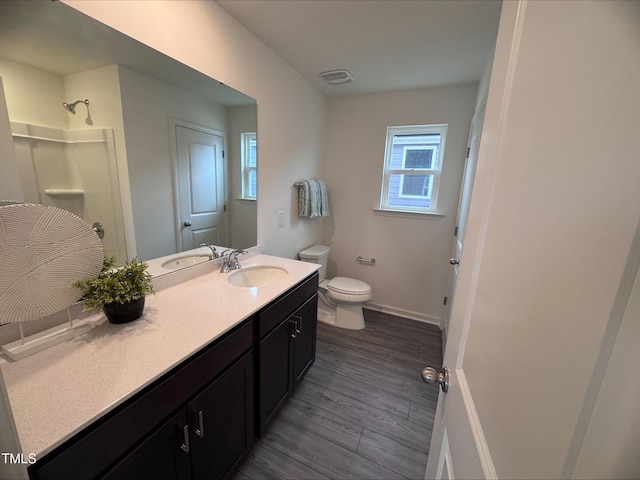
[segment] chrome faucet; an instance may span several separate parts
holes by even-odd
[[[217,251],[215,246],[211,244],[203,243],[201,243],[200,246],[207,247],[211,249],[212,253],[212,259],[216,259],[220,257],[220,255]]]
[[[233,270],[240,269],[241,266],[237,257],[240,254],[244,255],[248,252],[243,249],[238,250],[232,250],[229,254],[224,257],[221,268],[220,272],[227,273]]]

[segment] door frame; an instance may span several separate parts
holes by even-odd
[[[169,117],[169,137],[171,157],[172,183],[172,190],[174,209],[174,228],[176,247],[177,252],[183,251],[183,243],[180,225],[181,209],[179,194],[178,157],[177,133],[176,128],[179,127],[190,129],[196,131],[221,137],[223,142],[223,167],[224,189],[224,204],[228,205],[229,184],[227,160],[228,155],[224,154],[227,149],[227,136],[226,132],[199,124],[173,117]],[[229,244],[228,238],[229,236],[228,227],[228,212],[225,210],[223,218],[225,227],[225,235],[224,244]]]

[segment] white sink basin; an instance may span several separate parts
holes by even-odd
[[[166,261],[161,264],[162,267],[166,269],[173,270],[196,264],[202,263],[210,260],[212,256],[204,254],[197,254],[195,255],[188,255],[175,258]]]
[[[258,265],[260,266],[245,267],[233,272],[228,276],[227,281],[234,286],[251,288],[249,287],[259,287],[269,285],[282,279],[288,275],[288,271],[282,268],[274,266]]]

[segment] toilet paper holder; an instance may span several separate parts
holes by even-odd
[[[374,265],[376,260],[374,257],[366,258],[361,256],[357,256],[357,261],[363,264],[372,265]]]

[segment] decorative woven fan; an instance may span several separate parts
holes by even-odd
[[[81,218],[65,210],[56,207],[31,204],[0,205],[0,323],[18,323],[36,320],[60,311],[77,301],[82,295],[81,291],[71,286],[74,281],[97,275],[101,271],[104,255],[102,243],[90,225]]]

